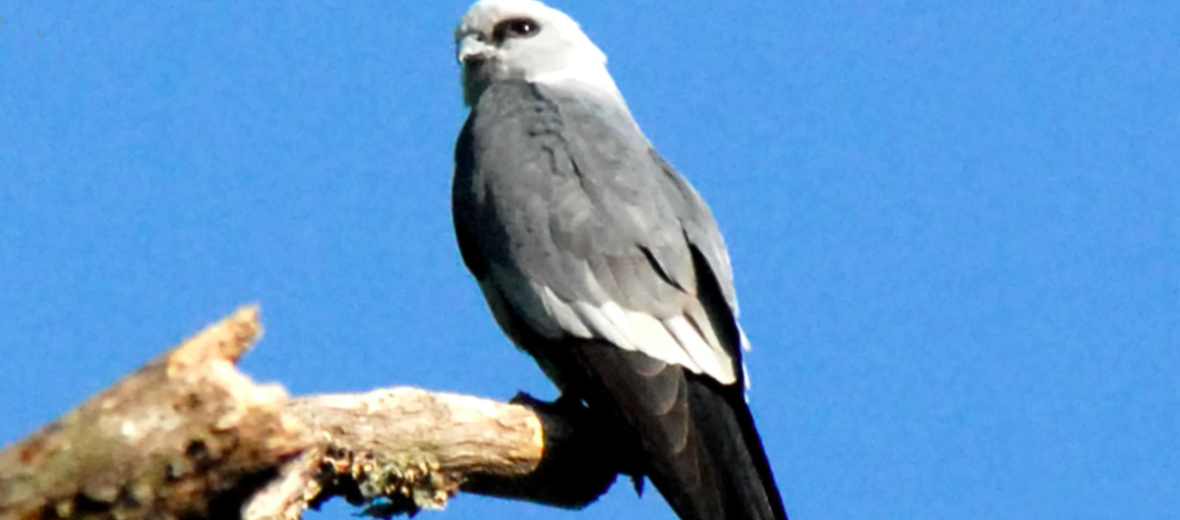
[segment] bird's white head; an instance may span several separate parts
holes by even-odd
[[[455,33],[458,59],[462,66],[462,78],[465,104],[473,106],[486,87],[497,80],[520,79],[533,82],[581,88],[621,100],[618,90],[606,69],[606,56],[583,32],[577,22],[564,13],[535,0],[479,0],[467,11]]]

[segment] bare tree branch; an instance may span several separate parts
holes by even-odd
[[[261,330],[255,308],[245,308],[164,354],[56,421],[0,452],[0,520],[46,518],[188,518],[298,519],[305,510],[338,495],[376,517],[440,508],[459,491],[531,501],[562,507],[584,507],[606,491],[619,473],[633,473],[617,444],[580,403],[545,404],[522,395],[510,403],[402,387],[357,394],[318,395],[289,399],[279,386],[257,386],[233,366]]]
[[[303,422],[318,436],[316,446],[254,498],[247,508],[246,519],[297,518],[303,504],[314,506],[333,496],[342,496],[355,505],[369,505],[367,512],[375,516],[442,508],[450,497],[460,491],[532,501],[562,507],[583,507],[599,497],[613,482],[620,466],[607,436],[599,435],[582,407],[556,407],[539,404],[538,409],[472,397],[403,387],[378,390],[363,394],[309,396],[289,401],[285,414]]]
[[[253,491],[271,479],[285,461],[297,455],[310,444],[302,428],[282,416],[286,392],[279,386],[258,386],[232,366],[261,331],[256,308],[247,307],[177,346],[77,408],[18,443],[0,450],[0,518],[80,518],[161,519],[203,517],[229,517]]]

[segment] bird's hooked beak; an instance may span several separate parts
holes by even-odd
[[[489,80],[488,76],[490,71],[488,65],[494,58],[497,50],[494,46],[487,43],[479,33],[468,33],[457,39],[457,59],[460,64],[464,95],[464,103],[468,106],[473,106],[481,93],[486,87]]]
[[[495,48],[484,41],[479,34],[467,34],[458,41],[457,47],[457,59],[461,65],[466,66],[482,63],[491,59],[494,54]]]

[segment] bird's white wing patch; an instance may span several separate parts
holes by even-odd
[[[677,341],[699,368],[698,372],[703,372],[712,376],[720,382],[730,384],[735,380],[731,361],[728,355],[715,343],[711,345],[684,316],[677,316],[663,321],[664,326],[674,335]],[[715,334],[708,334],[715,341]],[[712,331],[706,326],[706,330]]]
[[[665,362],[679,365],[695,373],[708,375],[725,385],[736,381],[731,360],[716,342],[716,335],[706,326],[708,333],[703,336],[685,316],[675,316],[662,320],[646,313],[624,309],[612,301],[599,305],[578,301],[568,303],[562,300],[547,287],[536,287],[541,294],[548,320],[552,320],[569,335],[586,339],[599,338],[626,350],[638,351]]]
[[[543,305],[550,318],[556,320],[560,327],[572,335],[588,339],[592,334],[579,314],[571,305],[561,300],[549,287],[533,284],[535,290],[540,292]]]
[[[625,338],[625,342],[630,344],[623,347],[630,350],[638,349],[637,345],[642,339],[642,335],[637,334],[636,327],[637,323],[633,324],[628,312],[625,311],[613,301],[606,302],[596,308],[607,317],[612,325],[620,331]]]
[[[549,287],[533,281],[525,281],[513,272],[492,266],[494,284],[481,283],[494,315],[505,325],[503,305],[508,304],[540,335],[552,339],[568,336],[586,339],[601,339],[628,351],[637,351],[665,362],[678,365],[694,373],[707,375],[723,384],[731,384],[736,381],[732,360],[722,347],[703,311],[692,299],[686,299],[686,307],[679,314],[661,318],[642,311],[627,309],[608,299],[591,275],[590,286],[603,296],[604,303],[596,304],[584,301],[566,301]]]

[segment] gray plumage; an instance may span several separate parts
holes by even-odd
[[[727,306],[733,303],[732,278],[725,249],[713,218],[695,191],[658,156],[621,107],[596,102],[590,96],[575,97],[548,87],[520,82],[500,82],[484,93],[477,110],[460,139],[460,162],[473,166],[457,169],[454,197],[456,223],[482,257],[479,262],[491,289],[516,305],[530,325],[552,339],[569,332],[582,337],[608,336],[613,333],[594,330],[595,309],[614,303],[625,313],[646,315],[661,321],[686,316],[694,329],[713,330],[699,300],[690,247],[698,248],[720,280]],[[733,355],[717,348],[694,355],[666,350],[685,347],[664,342],[654,346],[643,344],[633,347],[662,359],[681,362],[731,384],[738,370]],[[578,304],[594,308],[579,312]]]
[[[695,190],[657,154],[634,121],[605,69],[605,58],[568,17],[533,0],[485,0],[472,7],[456,34],[464,67],[465,99],[472,109],[456,146],[452,209],[463,260],[478,281],[498,323],[518,346],[530,353],[564,393],[576,395],[629,431],[649,460],[648,474],[683,519],[730,518],[785,518],[776,487],[743,396],[742,335],[736,321],[737,307],[727,250],[710,211]]]

